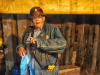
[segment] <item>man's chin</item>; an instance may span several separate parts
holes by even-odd
[[[40,28],[40,25],[37,25],[34,27],[39,28]]]
[[[36,24],[36,27],[39,27],[40,25],[41,24]]]

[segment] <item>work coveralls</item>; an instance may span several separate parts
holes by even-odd
[[[38,50],[35,50],[35,54],[37,58],[42,65],[46,65],[55,64],[56,60],[58,57],[58,53],[61,53],[65,50],[66,46],[66,41],[62,36],[58,27],[57,26],[45,23],[44,24],[41,32],[37,37],[37,44],[36,49]],[[52,72],[46,72],[46,69],[41,68],[39,64],[35,61],[34,70],[35,68],[35,75],[59,75],[59,64],[57,64],[55,68],[54,68]],[[32,31],[34,27],[35,26],[29,26],[24,32],[22,36],[22,44],[20,44],[17,46],[17,50],[19,47],[24,47],[28,50],[27,52],[28,52],[29,57],[33,58],[30,56],[30,54],[29,50],[27,49],[28,47],[28,45],[26,45],[26,41]],[[31,66],[30,67],[31,69]]]

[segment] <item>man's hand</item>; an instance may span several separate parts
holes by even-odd
[[[36,45],[37,45],[37,38],[34,38],[30,37],[30,43],[32,43]]]
[[[22,54],[26,54],[26,49],[25,51],[24,47],[19,47],[18,52],[21,57],[24,55]]]

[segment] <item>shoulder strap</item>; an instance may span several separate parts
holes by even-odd
[[[41,65],[41,63],[40,63],[35,55],[34,51],[36,50],[33,50],[33,46],[34,45],[30,44],[31,55],[33,59],[34,58],[36,61],[42,68],[47,69],[48,68],[47,64],[46,66]],[[32,38],[34,34],[34,30],[33,28],[31,35]]]

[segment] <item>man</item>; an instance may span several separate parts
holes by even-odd
[[[34,25],[35,26],[29,26],[24,32],[22,36],[22,44],[18,45],[17,47],[17,51],[21,57],[22,55],[23,57],[23,53],[25,53],[25,49],[27,54],[29,58],[28,64],[29,68],[29,70],[30,70],[32,74],[30,75],[34,75],[34,72],[33,72],[35,69],[35,75],[59,75],[59,64],[57,59],[58,57],[58,53],[62,53],[65,50],[66,46],[66,41],[62,36],[60,32],[58,27],[54,25],[52,25],[45,23],[45,16],[41,8],[39,7],[33,7],[30,11],[30,18],[32,21]],[[28,68],[25,68],[27,69],[23,69],[26,70],[28,73]],[[30,44],[32,44],[32,46],[30,49]],[[24,75],[26,74],[27,75],[25,72]],[[35,56],[32,56],[33,55]]]

